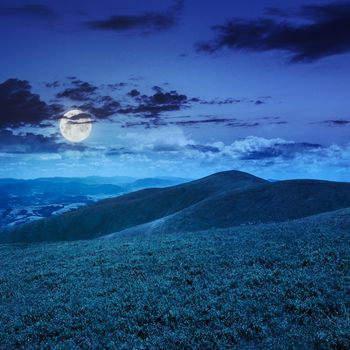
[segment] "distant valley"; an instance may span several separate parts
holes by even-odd
[[[0,179],[0,227],[10,227],[35,221],[55,215],[60,215],[106,198],[115,197],[130,192],[150,187],[165,187],[189,181],[185,179],[168,177],[137,179],[129,177],[102,177],[92,176],[83,178],[67,178],[63,177],[49,178],[42,178],[31,180],[5,179]]]

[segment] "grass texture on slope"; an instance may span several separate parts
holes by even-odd
[[[212,349],[350,349],[350,210],[344,210],[282,224],[247,226],[185,234],[181,233],[133,237],[121,237],[110,240],[0,245],[0,349]]]

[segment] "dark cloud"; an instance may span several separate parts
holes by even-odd
[[[350,120],[338,119],[334,119],[336,120],[327,120],[322,122],[322,124],[325,124],[331,126],[345,126],[350,124]]]
[[[228,123],[227,126],[239,128],[241,127],[243,128],[256,127],[260,126],[260,123],[258,122],[252,122],[238,121],[235,121]]]
[[[256,122],[248,122],[243,120],[239,120],[235,118],[228,118],[210,117],[212,118],[203,119],[181,120],[183,121],[170,122],[170,124],[173,124],[181,126],[190,126],[204,124],[222,124],[226,126],[233,127],[255,127],[260,125],[260,123]]]
[[[277,142],[271,145],[264,147],[260,147],[255,150],[251,150],[244,152],[240,158],[242,160],[256,160],[280,157],[284,159],[292,159],[298,154],[320,149],[323,147],[319,144],[305,143],[284,143],[286,142],[280,143]]]
[[[274,121],[267,123],[270,125],[284,125],[289,123],[286,121],[280,120],[282,121]]]
[[[183,94],[179,94],[177,91],[171,91],[167,92],[156,86],[152,89],[156,92],[151,95],[141,95],[138,90],[133,91],[132,93],[134,101],[138,103],[136,106],[130,106],[120,109],[118,113],[127,114],[143,114],[147,116],[157,116],[163,112],[176,111],[184,108],[189,107],[189,101],[187,96]],[[131,91],[127,94],[131,97]]]
[[[173,124],[181,126],[189,126],[201,124],[222,124],[222,123],[226,124],[231,122],[235,120],[236,119],[227,118],[223,118],[211,117],[213,118],[203,119],[202,119],[182,120],[174,122],[170,122],[169,124]]]
[[[61,105],[49,105],[40,99],[40,96],[31,92],[31,86],[27,80],[10,79],[0,84],[0,128],[9,127],[17,127],[28,124],[33,125],[38,125],[43,121],[52,117],[53,114],[59,111]]]
[[[120,103],[109,96],[103,96],[96,99],[92,102],[88,102],[79,106],[78,107],[78,108],[88,112],[98,119],[105,119],[119,112],[121,106]]]
[[[262,52],[274,50],[280,50],[288,52],[291,56],[290,62],[312,62],[328,56],[349,52],[350,50],[350,2],[335,2],[329,4],[304,6],[297,14],[297,18],[287,21],[285,18],[279,19],[265,17],[254,20],[248,20],[240,19],[232,20],[223,25],[213,26],[216,36],[212,41],[200,43],[197,50],[212,53],[225,47],[230,49]],[[274,9],[274,14],[278,15],[277,9]]]
[[[157,128],[161,126],[166,126],[173,125],[185,127],[204,125],[211,125],[209,124],[218,125],[222,125],[230,127],[256,127],[261,124],[257,122],[249,122],[232,118],[208,117],[204,119],[202,118],[180,120],[174,121],[164,120],[163,118],[155,117],[146,119],[145,120],[133,122],[127,122],[122,125],[123,128],[143,127],[147,129],[153,128]]]
[[[131,97],[136,97],[141,95],[140,91],[139,91],[135,89],[132,90],[126,94]]]
[[[54,135],[46,136],[39,134],[27,133],[15,134],[10,130],[0,130],[0,152],[3,152],[15,154],[26,154],[49,153],[58,153],[63,151],[72,150],[72,149],[82,151],[86,149],[85,145],[77,144],[72,145],[64,143],[59,143],[59,135]]]
[[[279,125],[288,124],[288,122],[284,120],[280,119],[282,118],[278,116],[276,117],[266,117],[258,118],[258,120],[263,120],[265,124],[274,125]]]
[[[114,91],[126,86],[126,83],[119,83],[102,85],[98,87],[88,82],[77,79],[76,78],[70,82],[71,86],[60,92],[56,96],[58,99],[67,98],[73,101],[79,101],[83,104],[72,106],[90,113],[98,119],[107,119],[116,114],[140,116],[147,118],[155,118],[166,112],[177,111],[188,108],[197,103],[205,105],[226,105],[244,102],[258,104],[263,104],[263,96],[261,100],[237,99],[229,98],[220,100],[220,99],[207,100],[197,97],[191,98],[174,90],[167,90],[157,85],[153,86],[151,94],[142,94],[140,90],[133,88],[119,101],[110,96],[104,96],[100,94],[103,89],[107,88]],[[152,126],[156,127],[167,124],[154,119],[143,124],[147,128]],[[139,126],[139,122],[126,123],[124,127]],[[53,85],[57,85],[54,81]]]
[[[179,13],[183,7],[183,0],[177,0],[174,5],[165,12],[161,13],[149,12],[138,15],[115,15],[103,20],[90,21],[85,24],[91,29],[121,32],[131,32],[141,34],[147,34],[166,30],[176,25]]]
[[[92,119],[90,114],[85,112],[81,112],[81,113],[74,115],[70,117],[62,116],[61,118],[66,120],[67,122],[67,124],[76,125],[86,124],[90,124],[94,122]]]
[[[126,96],[132,99],[132,103],[126,104],[125,102],[123,105],[113,97],[109,96],[100,95],[100,88],[90,83],[79,80],[74,80],[70,83],[74,86],[65,89],[55,95],[59,99],[66,98],[73,101],[83,102],[84,104],[72,106],[83,110],[90,113],[98,119],[108,118],[115,114],[124,114],[142,115],[146,117],[158,116],[163,112],[176,111],[189,106],[189,101],[186,95],[181,94],[176,91],[163,91],[163,89],[157,86],[152,87],[154,93],[149,95],[143,94],[138,90],[134,89],[128,92]],[[103,85],[113,90],[123,87],[125,83]]]
[[[226,98],[228,99],[219,100],[221,99],[206,100],[196,97],[189,100],[192,102],[198,103],[204,105],[225,105],[236,104],[242,102],[244,101],[240,99]]]
[[[119,148],[112,148],[106,151],[105,154],[105,155],[110,156],[118,156],[126,154],[133,154],[133,152],[127,150],[123,147]]]
[[[23,17],[31,18],[44,19],[50,19],[57,18],[58,16],[57,12],[52,8],[46,5],[40,4],[27,4],[23,5],[18,5],[0,6],[0,16]]]
[[[194,97],[189,100],[190,102],[197,103],[204,105],[229,105],[241,103],[251,103],[257,105],[261,105],[266,103],[268,102],[262,100],[266,100],[272,98],[270,97],[261,97],[261,99],[255,100],[248,99],[244,98],[240,99],[234,98],[218,99],[218,98],[210,100],[206,100],[198,97]]]
[[[49,82],[45,83],[45,87],[50,88],[56,88],[60,86],[61,84],[60,82],[56,80],[57,81]]]
[[[128,84],[124,82],[118,82],[120,83],[115,83],[107,84],[106,86],[113,91],[116,91],[121,89],[127,86]]]
[[[193,144],[195,145],[187,145],[188,150],[189,149],[198,151],[204,153],[219,153],[220,151],[220,149],[216,147],[209,145]]]
[[[74,101],[83,101],[90,100],[97,90],[98,88],[90,83],[79,80],[73,80],[72,83],[73,87],[65,89],[65,90],[58,93],[57,93],[56,97],[59,98],[67,98]]]

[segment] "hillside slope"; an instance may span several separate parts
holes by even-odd
[[[349,292],[350,288],[350,209],[347,209],[289,222],[218,229],[193,233],[155,234],[148,236],[126,237],[120,236],[108,241],[100,239],[86,241],[0,245],[0,284],[1,288],[0,349],[222,349],[299,349],[318,350],[350,348]]]
[[[95,238],[110,233],[155,220],[173,214],[209,198],[218,196],[224,193],[247,189],[267,183],[267,181],[246,173],[235,171],[229,171],[212,175],[199,180],[163,189],[146,189],[115,198],[101,201],[97,203],[60,216],[46,219],[5,231],[0,234],[0,242],[22,242],[72,240]]]
[[[167,232],[180,230],[185,231],[195,231],[213,228],[223,228],[241,224],[253,224],[258,223],[281,222],[305,217],[320,213],[328,212],[343,208],[350,207],[350,184],[324,181],[308,180],[291,180],[265,184],[257,187],[231,192],[224,193],[214,196],[183,210],[168,218],[158,225]]]

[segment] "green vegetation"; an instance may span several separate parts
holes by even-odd
[[[0,245],[0,349],[211,349],[350,349],[350,209],[336,212],[285,223],[264,225],[247,225],[224,229],[190,233],[158,234],[133,237],[115,235],[113,239],[71,242]],[[74,229],[79,231],[79,224]]]

